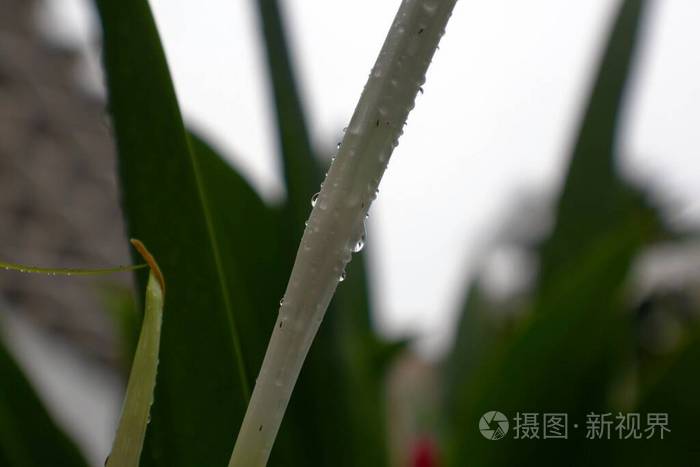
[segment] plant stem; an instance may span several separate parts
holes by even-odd
[[[304,360],[354,248],[363,235],[365,217],[372,201],[376,198],[377,188],[414,102],[456,0],[403,0],[367,82],[334,161],[322,186],[301,241],[288,285],[257,381],[232,454],[229,467],[258,467],[266,464],[285,411]]]
[[[102,275],[123,272],[127,272],[149,267],[145,264],[119,266],[108,268],[98,268],[94,269],[82,268],[56,268],[40,267],[0,261],[0,268],[10,271],[15,271],[24,273],[43,274],[48,275],[83,276]]]

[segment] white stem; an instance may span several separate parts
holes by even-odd
[[[415,98],[425,80],[425,74],[457,0],[403,0],[347,129],[337,155],[326,177],[304,232],[284,298],[251,399],[232,454],[229,467],[260,467],[265,466],[302,365],[354,247],[362,237],[366,215],[393,150],[397,145],[408,114],[414,105]]]

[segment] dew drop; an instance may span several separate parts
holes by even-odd
[[[320,193],[317,193],[313,195],[311,199],[311,203],[312,207],[315,207],[317,201]]]
[[[341,142],[338,142],[336,147],[338,148],[336,149],[340,149],[341,145]]]
[[[282,297],[279,302],[279,305],[282,306],[284,305],[284,297]]]
[[[364,232],[361,238],[360,238],[353,248],[353,253],[359,253],[364,248],[365,242],[365,235]]]
[[[357,253],[361,251],[364,247],[366,242],[366,238],[367,234],[365,221],[363,220],[358,229],[357,239],[354,245],[351,247],[352,253]]]
[[[343,282],[346,278],[346,272],[344,269],[343,271],[339,277],[339,282]]]

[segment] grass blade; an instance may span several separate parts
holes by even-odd
[[[292,228],[302,225],[309,213],[309,200],[316,191],[323,176],[312,149],[307,125],[292,66],[284,27],[277,0],[256,0],[262,35],[263,35],[272,91],[276,109],[277,129],[287,190],[287,199],[286,208]],[[299,234],[290,236],[291,247],[297,247],[301,233],[299,229]]]
[[[157,263],[139,240],[131,240],[134,246],[148,262],[151,269],[146,291],[145,310],[140,335],[136,349],[128,382],[122,411],[111,453],[106,463],[106,467],[137,467],[139,464],[147,427],[150,420],[150,409],[152,404],[158,364],[165,284]]]

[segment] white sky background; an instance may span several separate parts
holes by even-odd
[[[368,237],[375,304],[381,329],[391,335],[417,333],[425,350],[441,349],[450,333],[467,284],[490,242],[520,199],[531,195],[539,199],[555,190],[609,24],[618,1],[604,0],[565,2],[558,0],[459,0],[414,111],[381,185],[379,197],[371,211]],[[189,122],[210,138],[269,200],[282,196],[273,115],[253,0],[151,0],[182,107]],[[700,162],[694,157],[699,153],[700,84],[700,3],[695,0],[658,0],[651,2],[643,48],[621,143],[626,170],[679,202],[684,219],[700,220]],[[318,148],[332,148],[351,115],[400,0],[281,0],[312,134]],[[64,34],[74,38],[87,37],[89,17],[84,0],[48,0]],[[507,276],[509,262],[505,260],[502,273]]]

